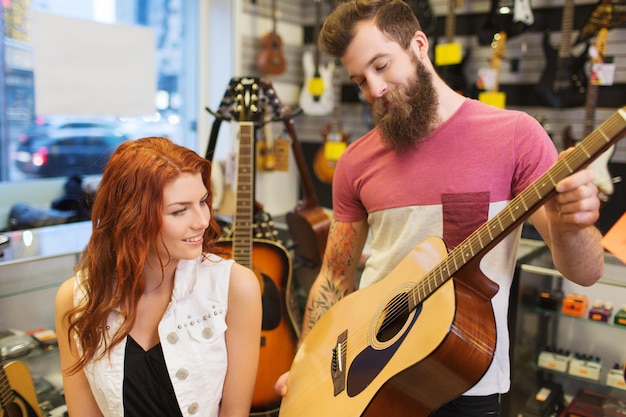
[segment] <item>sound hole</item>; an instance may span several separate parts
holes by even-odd
[[[386,306],[384,310],[384,317],[381,325],[377,333],[377,339],[381,342],[385,342],[390,340],[398,334],[408,319],[409,314],[408,293],[402,293],[393,298]]]

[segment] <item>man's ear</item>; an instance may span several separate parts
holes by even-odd
[[[429,43],[428,39],[426,35],[423,31],[416,31],[411,41],[410,45],[413,49],[416,55],[422,59],[428,56],[429,47]]]

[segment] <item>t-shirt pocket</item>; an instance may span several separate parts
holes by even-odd
[[[443,228],[443,238],[449,250],[453,249],[472,233],[488,220],[490,193],[486,191],[484,192],[456,193],[450,194],[442,194]]]

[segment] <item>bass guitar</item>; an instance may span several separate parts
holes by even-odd
[[[277,412],[282,397],[274,392],[273,386],[279,376],[288,370],[296,350],[296,337],[286,300],[291,289],[291,276],[292,268],[291,259],[286,248],[274,241],[261,238],[253,238],[254,184],[254,144],[255,120],[259,119],[260,97],[259,80],[255,78],[233,78],[222,102],[222,107],[232,105],[231,112],[238,118],[239,136],[236,195],[236,205],[232,239],[220,239],[219,244],[230,252],[235,261],[253,270],[257,276],[262,290],[262,306],[263,310],[259,360],[256,383],[252,400],[251,415],[264,415]]]
[[[289,374],[289,389],[280,408],[280,417],[356,416],[380,417],[424,417],[472,387],[484,375],[492,360],[496,342],[495,321],[490,299],[498,292],[498,286],[481,272],[480,263],[485,254],[520,225],[554,193],[558,182],[588,164],[626,134],[626,107],[620,109],[570,152],[558,161],[536,181],[518,195],[499,213],[480,227],[448,253],[444,242],[438,237],[429,238],[416,246],[384,279],[343,298],[325,313],[301,342]]]
[[[543,48],[546,61],[545,67],[539,82],[534,89],[537,96],[544,105],[556,108],[564,108],[581,106],[585,103],[587,83],[587,76],[584,69],[586,61],[587,51],[583,51],[579,56],[573,56],[571,43],[574,15],[574,0],[565,0],[562,19],[560,44],[558,49],[553,48],[549,41],[549,35],[546,31],[543,40]]]
[[[3,365],[0,361],[0,417],[43,417],[43,413],[39,407],[35,389],[31,375],[26,365],[19,361],[12,361]]]
[[[277,21],[276,0],[272,0],[272,30],[260,38],[260,48],[261,50],[257,58],[257,68],[260,73],[271,75],[279,75],[285,72],[286,68],[286,60],[283,53],[282,46],[282,39],[277,32]]]
[[[333,108],[333,92],[332,84],[335,65],[334,59],[330,61],[325,65],[321,65],[320,61],[321,55],[319,48],[315,44],[314,51],[306,50],[303,54],[303,65],[305,80],[299,96],[299,104],[303,111],[306,115],[317,116],[326,115],[330,114]],[[316,6],[316,18],[315,33],[319,33],[319,28],[321,24],[321,0],[315,0]]]

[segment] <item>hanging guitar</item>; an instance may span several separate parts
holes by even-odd
[[[322,183],[331,184],[337,162],[340,156],[347,147],[349,139],[349,134],[342,129],[341,118],[341,85],[338,73],[339,69],[335,69],[333,76],[334,91],[334,104],[332,121],[324,125],[322,132],[322,144],[315,154],[313,162],[313,169],[316,176]]]
[[[565,0],[562,17],[560,45],[558,49],[553,48],[549,41],[549,34],[545,32],[543,40],[543,48],[546,61],[545,67],[539,82],[534,89],[537,96],[544,105],[556,108],[564,108],[581,106],[585,103],[587,83],[587,76],[584,69],[587,57],[587,49],[578,56],[573,56],[571,43],[574,15],[574,0]]]
[[[614,190],[613,180],[608,169],[608,163],[613,154],[615,149],[615,144],[590,164],[590,168],[595,172],[596,176],[594,182],[599,191],[599,198],[604,201],[608,201],[609,196],[613,194]],[[589,81],[587,89],[585,107],[585,118],[583,124],[583,135],[586,136],[590,134],[593,129],[595,122],[595,113],[597,105],[599,89],[600,85],[595,82],[592,69],[592,76]],[[604,59],[608,29],[604,27],[598,30],[594,46],[589,49],[590,53],[589,60],[592,65],[604,63]],[[564,128],[563,135],[563,141],[565,148],[575,146],[578,141],[572,136],[572,129],[569,125]]]
[[[456,25],[456,17],[455,10],[462,6],[463,0],[448,0],[448,10],[445,22],[445,39],[444,43],[435,42],[434,60],[437,71],[445,82],[454,90],[463,95],[469,94],[469,86],[464,72],[466,64],[470,55],[469,50],[463,57],[462,47],[459,43],[454,41]]]
[[[479,76],[477,79],[477,84],[478,88],[484,90],[479,93],[478,100],[500,108],[505,108],[506,102],[506,97],[505,93],[499,90],[499,75],[501,62],[503,58],[507,39],[507,32],[499,32],[493,36],[491,46],[493,51],[489,62],[490,68],[479,71]]]
[[[436,17],[433,12],[430,3],[426,0],[402,0],[408,4],[413,12],[417,18],[420,24],[422,30],[426,35],[430,35],[434,34],[436,27],[437,22]]]
[[[491,6],[490,11],[485,22],[478,32],[478,40],[479,44],[484,46],[492,44],[495,35],[502,32],[506,32],[508,38],[514,37],[524,32],[534,24],[534,15],[530,4],[530,0],[491,0]]]
[[[286,68],[286,60],[283,53],[282,46],[282,39],[277,32],[277,21],[276,0],[272,0],[272,30],[260,38],[260,48],[261,50],[257,58],[257,68],[260,73],[271,75],[279,75],[285,72]]]
[[[252,400],[251,415],[267,415],[277,412],[282,397],[274,392],[273,386],[280,375],[288,370],[296,350],[296,338],[292,320],[285,300],[290,297],[292,268],[291,259],[286,249],[275,241],[253,237],[254,185],[254,141],[255,123],[262,119],[259,78],[232,78],[221,105],[219,114],[238,121],[239,135],[239,143],[237,169],[236,204],[232,239],[219,239],[218,244],[228,250],[235,261],[253,270],[259,279],[262,291],[262,320],[260,356],[255,387]]]
[[[510,201],[508,205],[449,252],[441,238],[432,237],[417,245],[384,279],[342,298],[325,313],[301,342],[289,374],[289,389],[281,404],[279,417],[357,416],[378,417],[426,417],[439,407],[460,395],[478,382],[491,364],[496,342],[495,320],[491,300],[498,290],[498,286],[481,272],[480,263],[485,254],[518,227],[554,193],[558,182],[587,165],[626,134],[626,107],[622,107],[570,152],[560,159],[536,181]]]
[[[13,361],[6,364],[0,363],[0,417],[43,417],[43,414],[39,406],[33,381],[30,372],[25,364],[19,361]]]
[[[299,98],[299,104],[305,114],[313,116],[329,115],[333,108],[333,95],[334,91],[332,87],[333,77],[335,66],[334,60],[330,60],[326,65],[321,65],[321,52],[314,41],[314,51],[306,50],[303,54],[304,83],[301,90]],[[318,34],[321,23],[321,0],[314,0],[316,4],[316,20],[314,33]],[[317,35],[313,38],[317,39]]]

